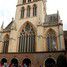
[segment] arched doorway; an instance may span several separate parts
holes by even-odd
[[[19,52],[35,52],[35,32],[33,26],[28,22],[29,23],[25,23],[23,28],[22,29],[20,33],[19,40]]]
[[[7,59],[6,58],[2,58],[1,60],[1,64],[0,62],[1,66],[2,66],[6,67],[7,65]]]
[[[65,56],[61,54],[61,55],[58,56],[57,61],[57,67],[66,67],[67,65],[66,57]]]
[[[31,60],[27,58],[25,58],[22,63],[22,66],[25,67],[31,67]]]
[[[15,58],[14,57],[11,61],[10,66],[8,67],[18,67],[18,60]]]
[[[50,58],[48,58],[45,62],[45,67],[55,67],[55,63],[54,59]]]

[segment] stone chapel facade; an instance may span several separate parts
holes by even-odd
[[[58,12],[55,14],[47,15],[46,10],[46,0],[18,0],[17,7],[16,5],[17,10],[16,8],[16,13],[15,20],[12,19],[12,21],[10,23],[5,29],[1,28],[0,33],[0,60],[2,64],[6,63],[10,65],[13,64],[17,67],[17,66],[20,67],[17,65],[23,65],[23,67],[26,67],[25,65],[27,65],[27,67],[41,67],[45,67],[46,64],[47,66],[47,61],[50,59],[52,62],[53,63],[55,64],[57,61],[58,56],[62,54],[63,56],[65,53],[64,37],[63,34],[63,25]]]

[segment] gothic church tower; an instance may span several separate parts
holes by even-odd
[[[24,67],[55,67],[60,61],[61,65],[63,63],[62,60],[63,55],[65,59],[65,52],[66,54],[65,49],[64,41],[63,30],[63,25],[61,20],[60,19],[59,13],[58,10],[56,14],[53,14],[47,15],[46,10],[46,0],[18,0],[18,2],[16,6],[16,12],[15,21],[12,17],[12,20],[8,26],[4,29],[2,28],[4,27],[1,28],[0,33],[0,67],[2,64],[2,67],[7,67],[9,64],[9,67],[21,67],[19,66]],[[63,64],[63,67],[64,67],[65,64]]]
[[[15,45],[14,49],[12,48],[12,49],[10,49],[11,48],[11,45],[9,49],[10,52],[13,49],[14,51],[18,51],[19,44],[18,43],[19,41],[18,41],[18,38],[23,27],[25,27],[25,25],[28,23],[31,26],[33,27],[35,34],[35,37],[36,39],[35,39],[35,51],[42,51],[43,50],[43,45],[42,46],[43,42],[40,43],[41,45],[36,45],[39,44],[39,42],[38,42],[38,33],[40,35],[41,33],[43,33],[42,27],[40,32],[38,31],[38,26],[39,24],[43,24],[44,23],[44,19],[46,14],[46,1],[44,1],[44,3],[43,3],[43,0],[18,0],[18,3],[16,7],[18,8],[16,9],[16,18],[15,18],[16,28],[17,28],[17,31],[15,32],[15,31],[12,31],[10,38],[12,38],[16,40],[16,44],[15,41],[14,41],[10,43],[11,44],[12,43],[13,46],[12,47]],[[42,37],[41,40],[42,40]],[[29,47],[28,47],[29,50]],[[45,8],[45,9],[44,8]],[[15,34],[16,33],[16,34]],[[14,34],[15,34],[15,35]],[[14,36],[13,36],[14,35]],[[12,37],[11,36],[12,36]],[[14,38],[13,37],[14,37]],[[15,38],[16,38],[16,39]],[[15,44],[14,43],[15,43]]]
[[[46,14],[46,0],[18,0],[18,2],[16,6],[17,7],[16,12],[15,20],[12,19],[11,23],[2,31],[5,32],[1,35],[3,35],[2,40],[4,44],[5,39],[4,41],[4,37],[6,39],[5,37],[7,37],[9,41],[9,45],[7,47],[7,50],[9,52],[38,52],[49,51],[53,51],[57,50],[56,51],[60,50],[64,50],[65,49],[64,42],[63,32],[62,27],[63,29],[63,24],[61,22],[58,11],[57,14],[53,14],[49,15]],[[6,49],[6,48],[3,48],[3,46],[2,46],[1,50],[2,52],[2,48],[4,49]],[[5,35],[8,34],[7,36]]]

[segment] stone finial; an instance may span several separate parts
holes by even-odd
[[[57,9],[57,13],[59,16],[59,11]]]
[[[57,20],[59,23],[60,16],[59,15],[59,11],[57,9]]]
[[[2,31],[4,27],[4,22],[2,22],[1,29]]]
[[[12,16],[12,21],[14,21],[14,18]]]

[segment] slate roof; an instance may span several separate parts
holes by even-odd
[[[11,21],[5,28],[3,31],[11,31],[11,26],[12,28],[13,21]]]
[[[46,15],[45,22],[46,23],[56,23],[58,21],[59,17],[59,15],[57,14],[49,14],[51,15]]]

